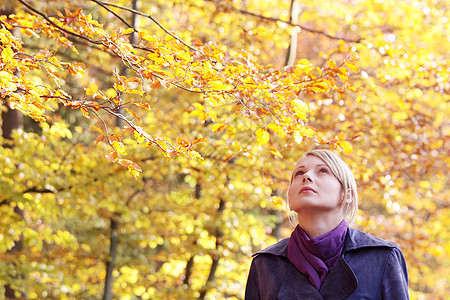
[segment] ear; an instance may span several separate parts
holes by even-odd
[[[354,192],[350,189],[348,189],[347,192],[346,196],[343,191],[342,194],[342,198],[341,200],[343,205],[346,204],[348,205],[352,203],[354,198]]]

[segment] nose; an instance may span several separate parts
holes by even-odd
[[[305,173],[303,175],[303,182],[312,182],[312,179],[309,173],[309,172]]]

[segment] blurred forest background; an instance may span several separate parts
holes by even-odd
[[[450,67],[447,54],[450,47],[449,2],[444,0],[344,0],[340,1],[194,0],[104,0],[57,1],[7,0],[0,3],[0,82],[2,133],[0,143],[0,298],[56,299],[242,299],[252,253],[290,235],[285,197],[291,169],[304,152],[315,147],[331,148],[341,155],[355,172],[360,194],[360,209],[353,226],[398,244],[408,261],[411,299],[444,299],[449,293],[450,256],[448,175]]]

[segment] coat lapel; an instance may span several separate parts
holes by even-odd
[[[338,300],[347,298],[357,288],[358,282],[356,276],[346,262],[342,256],[336,264],[330,271],[324,281],[320,289],[320,293],[324,299],[334,299]]]
[[[297,270],[295,266],[290,262],[287,273],[278,294],[278,299],[283,300],[298,300],[303,299],[318,300],[322,300],[324,299],[317,289],[315,288],[301,272]]]
[[[282,300],[285,299],[299,299],[321,300],[328,299],[339,300],[347,298],[357,288],[358,282],[353,272],[343,258],[341,257],[333,268],[328,274],[319,291],[314,287],[302,273],[298,271],[292,263],[290,263],[287,273],[278,294],[278,299]]]

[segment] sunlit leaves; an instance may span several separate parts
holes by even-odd
[[[217,117],[211,109],[216,105],[238,101],[243,106],[242,115],[263,120],[269,117],[277,119],[278,127],[274,130],[281,136],[293,133],[292,126],[299,122],[307,122],[308,106],[301,100],[294,97],[300,93],[326,93],[338,89],[335,83],[334,75],[342,71],[336,67],[336,63],[329,63],[330,68],[323,70],[314,66],[306,59],[300,60],[294,67],[282,72],[276,70],[267,72],[273,66],[261,66],[244,52],[229,53],[225,47],[214,44],[198,44],[198,51],[192,51],[171,36],[162,39],[140,29],[139,38],[148,43],[144,51],[139,52],[125,39],[134,29],[107,31],[89,15],[85,15],[80,8],[72,12],[66,9],[64,13],[57,12],[58,18],[41,19],[30,15],[12,17],[9,25],[40,31],[63,46],[73,47],[72,43],[64,35],[72,35],[94,45],[101,45],[102,50],[121,58],[124,64],[136,73],[137,77],[125,77],[113,72],[117,80],[112,86],[117,95],[109,98],[104,92],[85,87],[86,95],[100,102],[93,102],[86,99],[75,100],[73,96],[67,95],[63,97],[45,94],[52,87],[38,91],[37,96],[46,99],[54,99],[74,109],[79,109],[86,118],[92,117],[92,108],[96,111],[94,115],[102,120],[105,113],[124,119],[134,131],[135,126],[132,121],[116,111],[123,106],[134,105],[148,109],[149,105],[141,100],[123,100],[125,94],[143,96],[147,94],[146,85],[154,89],[163,87],[168,90],[174,87],[179,89],[202,93],[205,100],[222,98],[219,103],[209,102],[204,104],[194,103],[195,110],[191,112],[191,116],[197,116],[203,121],[211,120],[216,121]],[[55,67],[62,71],[66,70],[70,76],[84,76],[85,65],[81,63],[70,63],[61,61],[52,53],[36,56],[39,60],[30,60],[30,66],[43,69],[59,86],[62,75],[51,69]],[[140,131],[137,136],[146,138],[148,143],[157,147],[168,157],[183,153],[183,148],[172,148],[173,143],[168,138],[154,139],[147,133]],[[139,112],[123,107],[135,122],[140,120]],[[7,61],[12,59],[12,50],[4,50],[3,55]],[[42,122],[43,118],[28,110],[23,110]],[[223,127],[216,127],[212,131],[221,131]],[[341,75],[346,85],[348,78]],[[5,75],[5,81],[11,81],[9,77]],[[347,66],[352,66],[352,62],[346,62]],[[49,62],[48,66],[42,62]]]
[[[255,132],[256,138],[256,140],[259,146],[263,145],[269,142],[270,136],[268,132],[264,128],[260,128]]]
[[[142,12],[149,12],[196,50],[157,29],[151,20],[145,17],[134,45],[128,41],[133,31],[105,10],[90,3],[82,10],[75,6],[66,10],[54,6],[78,5],[54,1],[40,2],[35,6],[52,16],[49,21],[22,11],[1,20],[0,95],[14,107],[42,122],[42,134],[19,133],[14,137],[15,151],[4,147],[0,150],[1,178],[0,209],[5,225],[1,229],[0,252],[5,253],[24,232],[27,256],[3,254],[2,267],[21,266],[30,297],[40,297],[45,289],[48,298],[101,298],[108,251],[109,224],[112,219],[120,221],[120,243],[114,288],[117,297],[168,298],[196,298],[205,286],[208,298],[242,297],[251,254],[275,241],[273,229],[282,226],[282,238],[291,231],[280,223],[285,220],[283,200],[291,168],[306,150],[317,147],[333,148],[351,165],[358,183],[361,202],[357,223],[362,229],[398,243],[408,260],[412,297],[438,298],[445,294],[445,259],[449,250],[445,219],[449,219],[445,193],[446,99],[448,92],[448,66],[442,33],[448,24],[441,9],[432,3],[409,5],[396,1],[355,1],[351,4],[313,1],[305,4],[300,24],[326,30],[331,35],[364,38],[360,43],[349,43],[301,30],[296,63],[291,67],[282,66],[291,28],[282,19],[289,20],[289,2],[247,1],[241,8],[282,20],[275,22],[240,13],[232,8],[237,2],[183,1],[156,1],[143,3]],[[62,104],[76,112],[70,115],[70,126],[52,123],[64,111],[50,112]],[[214,281],[206,283],[214,258],[220,259]],[[25,220],[18,219],[13,212],[14,204],[25,211]],[[191,280],[183,283],[189,262],[193,262]],[[8,29],[16,27],[24,34],[16,39]],[[126,21],[129,13],[112,7]],[[78,239],[70,242],[63,232],[68,232]],[[82,122],[72,115],[91,117]],[[123,121],[121,128],[115,128],[117,119]]]

